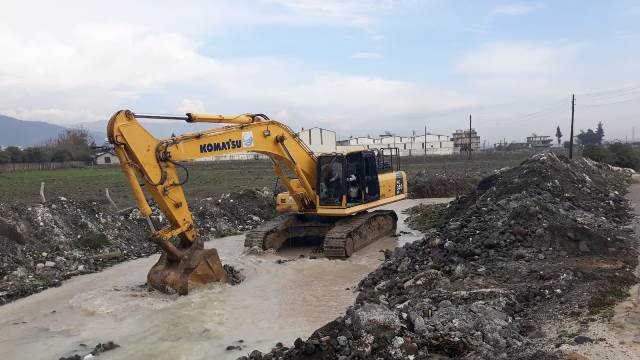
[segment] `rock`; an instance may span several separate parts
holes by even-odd
[[[339,336],[337,337],[337,341],[339,345],[339,346],[344,347],[348,345],[348,341],[347,337],[343,336]]]
[[[113,350],[120,347],[120,346],[112,341],[109,341],[105,343],[100,343],[96,345],[91,353],[92,355],[96,355],[107,351]]]
[[[426,323],[423,317],[414,312],[412,312],[409,316],[409,318],[412,323],[414,327],[414,331],[419,334],[423,334],[427,331]]]
[[[407,355],[416,355],[418,352],[418,345],[412,342],[407,343],[403,344],[402,349]]]
[[[307,342],[306,342],[303,347],[303,353],[306,355],[312,355],[316,352],[316,348],[314,344]]]
[[[392,346],[395,348],[400,348],[404,343],[404,339],[401,337],[397,337],[397,336],[393,338],[392,342]]]
[[[498,242],[496,239],[492,238],[488,238],[483,241],[483,244],[485,248],[492,249],[496,247],[498,243]]]
[[[27,275],[27,271],[26,268],[22,267],[18,267],[12,274],[15,276],[19,277],[23,277]]]
[[[262,360],[263,357],[262,352],[258,351],[259,350],[255,350],[250,353],[249,358],[251,360]]]
[[[79,265],[77,268],[78,272],[79,270],[80,272],[85,271],[86,267],[85,265]]]
[[[526,252],[523,250],[518,250],[514,251],[514,259],[516,260],[520,260],[526,258]]]
[[[398,267],[398,271],[401,272],[406,272],[411,262],[412,261],[408,258],[404,258],[400,263],[400,264]]]
[[[53,267],[57,264],[55,262],[51,261],[46,261],[44,265],[46,267]]]
[[[38,263],[37,265],[36,263],[36,268],[39,269],[43,269],[45,266],[46,265],[42,263]]]
[[[577,344],[592,343],[594,340],[591,338],[583,335],[579,335],[575,337],[574,340]]]
[[[397,333],[401,326],[400,320],[395,313],[385,306],[371,303],[367,303],[355,311],[353,317],[353,323],[356,330],[362,333],[371,333],[375,336],[392,335]]]

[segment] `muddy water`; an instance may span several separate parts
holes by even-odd
[[[0,359],[55,359],[77,353],[81,355],[90,352],[80,344],[92,345],[112,339],[122,347],[101,355],[101,359],[234,359],[253,349],[268,350],[278,341],[291,344],[296,337],[309,335],[313,330],[344,313],[357,295],[353,290],[361,278],[379,265],[384,256],[378,251],[419,239],[422,235],[410,231],[404,224],[405,215],[401,211],[420,202],[435,202],[444,200],[408,200],[385,207],[396,210],[399,216],[398,229],[402,236],[384,238],[361,250],[345,261],[321,259],[298,258],[300,254],[308,255],[309,249],[287,249],[277,254],[243,255],[243,236],[234,236],[208,241],[207,246],[217,248],[223,262],[242,270],[247,279],[239,285],[211,284],[193,291],[189,296],[179,297],[147,292],[143,287],[147,271],[156,260],[156,256],[123,263],[99,273],[72,278],[61,286],[0,307]],[[227,345],[243,345],[242,351],[226,351]],[[282,264],[275,263],[279,259],[296,259]]]

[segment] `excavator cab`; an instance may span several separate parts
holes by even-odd
[[[399,167],[397,149],[383,149],[379,151],[357,151],[344,154],[335,153],[319,155],[317,165],[318,181],[317,186],[320,206],[331,206],[350,207],[380,200],[380,184],[378,174],[391,172]]]

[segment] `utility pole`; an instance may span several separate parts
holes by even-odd
[[[472,140],[472,117],[470,113],[469,118],[469,142],[468,157],[469,161],[471,158]]]
[[[572,159],[573,155],[573,148],[574,128],[574,122],[575,102],[575,94],[573,94],[572,97],[572,103],[571,122],[570,139],[569,154],[569,158]]]
[[[414,147],[416,131],[414,130],[412,130],[411,147],[409,152],[409,156],[412,156],[413,147]]]
[[[423,144],[424,149],[425,161],[426,161],[427,152],[427,148],[426,144],[427,140],[427,126],[425,123],[424,134],[424,140]]]

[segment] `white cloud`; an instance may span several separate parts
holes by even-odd
[[[514,43],[488,43],[483,45],[479,48],[464,55],[455,65],[455,69],[461,73],[471,75],[511,75],[534,74],[547,74],[557,71],[568,60],[567,55],[572,55],[575,51],[575,47],[557,47],[538,45]]]
[[[380,59],[383,57],[380,53],[370,52],[357,52],[352,55],[351,58],[355,59],[372,60],[376,59]]]
[[[183,99],[180,104],[176,109],[177,113],[181,114],[190,113],[205,113],[206,109],[203,101],[196,99],[193,100],[189,99]]]
[[[120,108],[131,108],[135,111],[165,113],[193,111],[223,113],[261,112],[279,115],[295,128],[317,122],[343,129],[360,129],[375,122],[383,125],[391,115],[447,109],[471,103],[461,95],[404,81],[389,80],[379,76],[356,76],[338,72],[320,72],[311,66],[289,58],[260,58],[222,59],[202,52],[200,43],[191,36],[161,29],[118,22],[76,23],[66,31],[48,33],[37,30],[16,31],[0,26],[0,47],[8,56],[0,56],[0,112],[24,119],[45,120],[68,124],[103,119]]]
[[[513,3],[511,4],[507,4],[496,7],[493,12],[495,15],[504,16],[516,16],[523,15],[529,13],[533,11],[537,8],[537,4],[523,3]]]
[[[359,27],[367,27],[371,25],[372,19],[369,13],[378,10],[385,5],[386,1],[347,0],[343,1],[321,0],[270,0],[287,8],[297,15],[309,19],[316,19]]]

